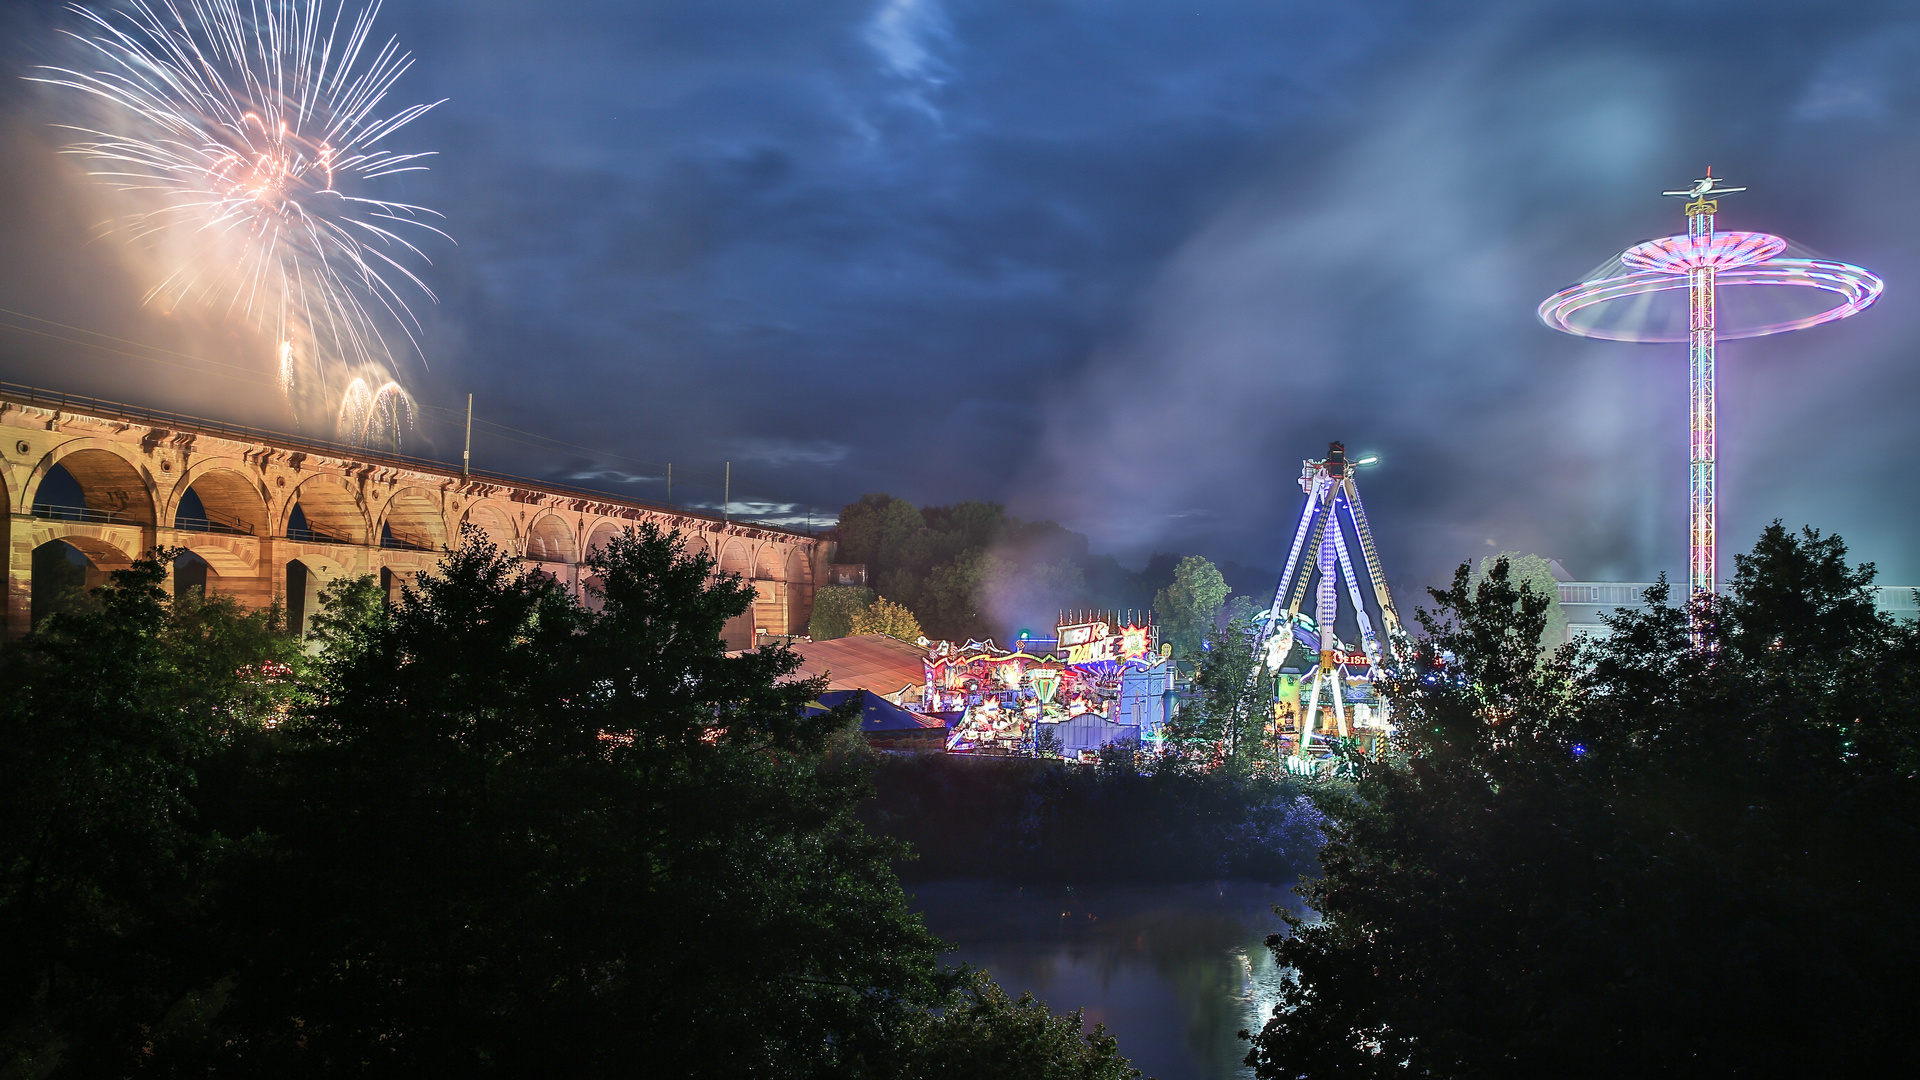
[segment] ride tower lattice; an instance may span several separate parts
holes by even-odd
[[[1746,191],[1746,187],[1721,188],[1710,170],[1687,189],[1661,193],[1686,199],[1687,234],[1644,242],[1626,250],[1603,273],[1553,294],[1539,306],[1539,316],[1550,327],[1572,334],[1620,341],[1661,342],[1681,340],[1659,329],[1629,324],[1609,324],[1594,316],[1610,302],[1681,288],[1688,290],[1687,335],[1689,358],[1690,435],[1689,454],[1689,597],[1717,592],[1717,455],[1716,346],[1718,340],[1758,337],[1801,329],[1851,316],[1875,302],[1885,287],[1880,279],[1865,269],[1845,263],[1786,256],[1787,240],[1764,232],[1716,232],[1717,196]],[[1839,295],[1840,303],[1810,315],[1725,329],[1718,325],[1718,292],[1721,285],[1809,287]]]
[[[1305,499],[1285,565],[1272,602],[1254,638],[1255,678],[1262,669],[1277,673],[1296,641],[1317,655],[1309,690],[1309,702],[1299,718],[1297,752],[1305,755],[1318,717],[1323,693],[1327,695],[1339,737],[1348,737],[1344,684],[1349,657],[1342,650],[1336,629],[1342,583],[1353,609],[1369,684],[1379,681],[1386,665],[1397,659],[1401,627],[1380,564],[1378,553],[1354,477],[1355,468],[1375,463],[1372,457],[1349,463],[1343,443],[1332,442],[1326,459],[1303,461],[1300,481]],[[1364,600],[1347,539],[1349,529],[1359,546],[1380,623],[1378,631]],[[1315,604],[1310,627],[1299,615],[1310,586],[1314,586]]]
[[[1688,263],[1689,324],[1690,457],[1689,462],[1690,525],[1689,536],[1689,595],[1717,590],[1717,516],[1715,495],[1716,435],[1716,342],[1717,268],[1710,258]],[[1689,240],[1694,249],[1712,251],[1717,202],[1698,194],[1685,205]]]

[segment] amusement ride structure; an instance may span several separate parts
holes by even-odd
[[[1690,515],[1689,596],[1716,592],[1716,454],[1715,353],[1717,340],[1758,337],[1801,329],[1855,315],[1878,299],[1884,287],[1879,277],[1855,265],[1790,255],[1787,240],[1764,232],[1715,232],[1716,196],[1741,192],[1745,187],[1719,187],[1710,170],[1686,189],[1662,194],[1686,199],[1687,233],[1641,243],[1623,252],[1586,280],[1552,295],[1539,306],[1539,317],[1553,329],[1582,336],[1632,342],[1688,342],[1690,369]],[[1838,303],[1799,316],[1769,321],[1764,318],[1727,328],[1717,325],[1718,291],[1722,285],[1796,286],[1836,294]],[[1657,293],[1685,288],[1689,293],[1685,337],[1651,319],[1644,301]],[[1640,298],[1636,304],[1617,304],[1630,298]],[[1608,310],[1624,312],[1609,320]]]
[[[1383,666],[1396,659],[1401,626],[1390,596],[1354,475],[1356,468],[1376,463],[1374,457],[1348,462],[1343,443],[1332,442],[1326,459],[1303,461],[1300,482],[1306,497],[1272,605],[1260,620],[1254,637],[1255,671],[1279,672],[1295,642],[1318,656],[1308,687],[1308,700],[1300,714],[1297,752],[1306,754],[1324,694],[1331,705],[1339,737],[1348,738],[1348,680],[1370,687],[1383,676]],[[1341,583],[1351,603],[1360,640],[1357,654],[1344,650],[1336,632]],[[1349,528],[1360,549],[1385,640],[1368,612],[1346,538]],[[1310,585],[1316,585],[1314,612],[1310,620],[1300,612]]]

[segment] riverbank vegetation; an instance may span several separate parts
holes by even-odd
[[[969,758],[935,754],[887,755],[875,773],[876,797],[859,812],[873,830],[908,843],[914,856],[899,868],[911,880],[975,877],[1022,883],[1166,883],[1236,878],[1284,883],[1311,869],[1320,842],[1319,817],[1298,781],[1266,770],[1204,769],[1175,756],[1141,755],[1125,744],[1108,748],[1096,766],[1021,758]]]
[[[1849,567],[1839,538],[1775,526],[1738,562],[1727,596],[1695,604],[1696,631],[1659,585],[1645,610],[1617,613],[1611,637],[1542,654],[1547,600],[1499,565],[1473,583],[1465,566],[1421,617],[1427,633],[1392,689],[1399,733],[1389,754],[1356,761],[1356,787],[1322,800],[1331,822],[1320,877],[1303,890],[1318,920],[1293,919],[1269,944],[1290,974],[1276,1016],[1254,1035],[1251,1061],[1260,1077],[1911,1076],[1920,1066],[1911,1026],[1920,997],[1920,657],[1920,630],[1875,611],[1871,566]]]
[[[287,633],[280,610],[246,613],[226,599],[165,595],[165,552],[116,573],[87,610],[57,616],[0,655],[0,1075],[12,1078],[119,1076],[372,1077],[468,1076],[897,1077],[1020,1075],[1115,1080],[1134,1074],[1105,1035],[1081,1036],[1079,1016],[1008,998],[977,974],[943,969],[891,866],[900,845],[865,829],[853,814],[869,791],[871,760],[845,713],[803,714],[819,683],[783,683],[799,660],[778,646],[729,657],[720,631],[750,604],[751,588],[646,527],[612,541],[592,562],[604,596],[590,608],[468,530],[460,548],[390,605],[370,579],[336,584],[309,650]]]

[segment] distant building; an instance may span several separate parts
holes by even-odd
[[[1648,582],[1626,583],[1622,582],[1561,581],[1558,586],[1561,608],[1567,619],[1570,640],[1588,636],[1606,636],[1611,632],[1601,617],[1621,608],[1638,609],[1644,606],[1644,592],[1655,584]],[[1683,583],[1674,593],[1685,591]],[[1670,592],[1670,603],[1678,599]]]
[[[1602,617],[1611,614],[1618,608],[1639,609],[1644,606],[1644,593],[1655,584],[1651,582],[1630,582],[1575,581],[1562,578],[1565,569],[1556,561],[1550,561],[1557,579],[1560,603],[1568,622],[1570,640],[1586,636],[1605,636],[1610,632]],[[1915,586],[1882,586],[1874,588],[1876,605],[1881,612],[1907,619],[1920,617],[1920,605],[1915,604]],[[1669,604],[1680,604],[1685,588],[1684,583],[1670,582]]]
[[[1904,619],[1912,619],[1920,617],[1920,604],[1916,604],[1915,593],[1920,587],[1910,586],[1882,586],[1875,588],[1877,608],[1882,612]]]
[[[834,586],[864,587],[868,585],[868,566],[863,563],[834,563],[829,565],[827,584]]]

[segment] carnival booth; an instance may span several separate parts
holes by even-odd
[[[1123,623],[1115,618],[1084,618],[1058,625],[1056,638],[1018,641],[1012,650],[1001,650],[992,642],[932,643],[925,661],[924,712],[949,718],[947,749],[956,753],[1057,755],[1071,759],[1089,758],[1106,744],[1155,738],[1170,715],[1173,699],[1170,660],[1156,651],[1151,623]]]

